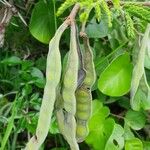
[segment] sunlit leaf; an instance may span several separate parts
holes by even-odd
[[[111,63],[102,73],[98,81],[98,87],[101,92],[107,95],[112,96],[121,96],[129,92],[130,88],[131,81],[132,69],[132,64],[130,62],[130,58],[129,54],[125,53],[125,54],[119,56],[111,62]]]
[[[35,6],[32,12],[32,14],[29,27],[31,33],[35,38],[41,42],[48,44],[50,40],[54,34],[55,30],[55,23],[54,18],[55,18],[53,10],[53,8],[52,4],[50,5],[46,2],[42,0],[43,1],[39,1]],[[50,3],[52,3],[51,0]]]
[[[135,138],[133,139],[127,140],[125,144],[125,150],[143,150],[143,145],[141,141],[139,139]]]
[[[113,119],[109,118],[107,118],[109,114],[109,109],[107,107],[103,107],[101,102],[97,101],[99,100],[94,100],[93,103],[93,111],[92,116],[89,122],[89,134],[87,138],[86,139],[86,143],[88,144],[95,150],[105,149],[105,145],[107,141],[111,135],[113,131],[115,122],[114,121]]]
[[[116,124],[115,124],[112,134],[107,142],[106,147],[105,145],[105,150],[110,150],[110,146],[111,148],[111,150],[122,150],[124,146],[124,140],[123,133],[124,135],[124,130],[120,125]]]
[[[139,130],[145,126],[146,121],[146,117],[144,113],[142,112],[140,112],[129,110],[126,115],[125,118],[126,123],[133,129],[135,130]]]

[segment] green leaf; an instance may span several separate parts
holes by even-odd
[[[135,138],[133,139],[127,140],[125,144],[125,150],[143,150],[143,145],[141,141],[139,139]]]
[[[110,136],[111,135],[114,128],[114,124],[115,124],[114,120],[110,118],[107,118],[109,114],[110,113],[108,108],[107,107],[103,107],[101,102],[97,100],[94,100],[93,103],[93,109],[92,116],[89,122],[89,134],[87,138],[86,139],[86,143],[91,146],[94,150],[98,150],[106,148],[105,147],[105,145]]]
[[[33,10],[30,22],[29,28],[32,35],[38,40],[43,43],[48,44],[50,40],[54,34],[55,30],[55,22],[54,18],[55,18],[53,9],[53,5],[51,1],[50,2],[51,5],[50,6],[48,2],[47,4],[44,0],[42,0],[38,2],[35,6]]]
[[[10,57],[5,59],[0,62],[7,65],[17,65],[22,63],[20,62],[22,62],[20,58],[16,56],[12,56]]]
[[[87,33],[89,38],[99,38],[106,37],[108,34],[108,29],[107,18],[102,17],[104,18],[99,22],[101,23],[97,23],[95,18],[93,18],[87,26],[86,30],[86,34]]]
[[[124,136],[125,140],[133,139],[135,137],[127,123],[125,121],[124,130]]]
[[[129,98],[128,98],[124,96],[125,97],[120,97],[118,101],[119,106],[124,107],[122,108],[129,109],[130,107],[130,103]]]
[[[42,72],[37,68],[33,67],[31,71],[31,73],[32,77],[39,78],[39,79],[43,79],[44,77]]]
[[[35,133],[36,128],[38,120],[38,115],[36,114],[35,116],[35,113],[30,113],[28,114],[30,118],[30,121],[27,121],[26,119],[26,127],[28,131],[28,132]]]
[[[55,134],[60,133],[59,131],[57,122],[56,117],[52,117],[49,131],[50,131],[51,134]]]
[[[36,79],[34,82],[35,85],[40,88],[44,88],[45,84],[46,84],[46,80],[44,79]]]
[[[144,141],[143,142],[144,150],[150,150],[150,142]]]
[[[1,150],[5,149],[5,147],[10,136],[13,128],[14,127],[14,123],[15,117],[17,114],[18,109],[17,104],[17,100],[18,102],[19,98],[16,98],[14,101],[12,106],[12,110],[10,118],[8,120],[7,127],[5,127],[5,131],[2,139],[1,140],[1,148],[0,146]]]
[[[142,129],[145,125],[146,121],[146,117],[144,113],[143,112],[139,112],[131,110],[129,110],[126,115],[125,118],[125,120],[128,125],[129,126],[133,129],[135,130],[139,130]]]
[[[32,91],[32,86],[29,84],[25,84],[24,88],[22,90],[22,95],[25,96],[29,95]]]
[[[123,133],[124,135],[124,130],[120,125],[116,124],[115,124],[112,134],[107,142],[105,149],[106,150],[110,150],[110,146],[111,148],[111,150],[122,150],[124,146],[124,140]]]
[[[25,60],[24,61],[23,60],[21,64],[22,66],[22,70],[26,70],[25,71],[29,69],[34,65],[33,61]]]
[[[46,82],[42,72],[37,68],[33,67],[31,71],[31,74],[33,78],[35,85],[40,88],[44,88],[45,84],[45,82]]]
[[[115,59],[111,62],[111,63],[102,73],[98,81],[98,87],[101,92],[107,95],[112,96],[121,96],[129,92],[131,83],[132,69],[132,64],[130,62],[130,58],[129,54],[125,53],[126,54],[120,55]]]

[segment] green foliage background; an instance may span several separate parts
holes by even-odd
[[[87,1],[80,0],[81,5],[81,9],[76,19],[77,24],[81,29],[81,23],[87,23],[85,30],[90,39],[90,43],[94,54],[94,60],[97,77],[96,82],[92,89],[93,101],[93,109],[92,116],[89,122],[89,134],[85,141],[80,144],[80,150],[87,150],[150,150],[150,100],[149,96],[150,73],[150,35],[146,40],[147,42],[141,40],[145,32],[148,22],[150,22],[150,7],[143,6],[138,4],[134,1],[129,3],[124,0],[124,5],[119,6],[119,0],[114,0],[114,7],[111,3],[108,7],[104,1],[95,1],[91,0]],[[73,5],[78,1],[72,0],[66,1],[62,6],[63,0],[36,0],[28,3],[15,0],[14,4],[29,26],[24,25],[20,18],[16,16],[12,17],[10,24],[6,27],[5,41],[4,45],[0,50],[0,150],[12,150],[24,148],[31,135],[34,134],[36,127],[42,98],[43,90],[45,83],[45,75],[46,57],[48,50],[48,43],[53,36],[57,28],[65,19],[71,10]],[[136,93],[134,100],[134,105],[139,106],[136,110],[130,103],[130,94],[133,69],[137,61],[137,56],[140,50],[142,44],[147,45],[145,59],[143,63],[144,73],[147,80],[147,85],[146,89],[148,97],[145,98],[142,91]],[[66,150],[70,147],[59,132],[55,117],[53,116],[47,139],[40,150]],[[62,63],[65,64],[69,45],[69,32],[66,31],[60,44],[62,58]],[[149,101],[146,106],[143,104],[144,98]],[[141,90],[140,84],[138,89]],[[2,2],[0,7],[3,7]],[[140,105],[138,101],[141,101]]]

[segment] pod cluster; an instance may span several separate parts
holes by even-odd
[[[68,26],[69,25],[65,22],[58,28],[53,38],[50,42],[49,47],[49,51],[47,59],[46,78],[46,83],[44,91],[43,99],[42,104],[40,111],[38,123],[36,133],[30,140],[27,144],[25,150],[38,150],[48,134],[52,113],[54,111],[56,116],[60,132],[64,137],[70,146],[71,150],[79,150],[78,143],[83,141],[88,134],[88,121],[91,115],[91,104],[92,100],[91,89],[95,81],[95,72],[93,60],[93,56],[92,51],[90,47],[88,38],[86,37],[83,38],[83,44],[84,50],[81,50],[78,35],[77,27],[74,21],[70,24],[70,48],[68,53],[67,62],[63,70],[62,70],[60,53],[59,49],[59,45],[60,39],[63,33]]]
[[[84,50],[81,50],[80,45],[78,34],[78,30],[76,24],[72,22],[71,26],[70,41],[70,48],[68,56],[67,63],[65,67],[62,79],[62,83],[59,86],[58,91],[59,95],[57,99],[56,106],[56,114],[59,127],[60,131],[66,140],[69,144],[71,149],[74,150],[78,150],[79,148],[77,143],[81,142],[85,139],[88,134],[88,120],[90,119],[91,113],[91,104],[92,100],[91,89],[95,81],[95,70],[93,60],[93,56],[92,51],[90,47],[88,38],[87,37],[83,37],[83,44]]]

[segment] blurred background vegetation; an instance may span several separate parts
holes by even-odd
[[[25,145],[30,138],[35,132],[42,98],[43,90],[45,83],[45,73],[46,59],[48,51],[48,42],[53,36],[57,28],[65,19],[72,7],[66,10],[60,17],[56,17],[56,11],[60,6],[64,0],[18,0],[10,1],[9,3],[13,7],[9,7],[6,2],[1,0],[0,3],[0,17],[1,21],[0,28],[0,34],[3,35],[2,30],[5,30],[4,35],[4,42],[0,49],[0,150],[19,150],[25,147]],[[87,22],[86,31],[90,39],[90,43],[93,50],[95,67],[97,75],[97,80],[93,88],[93,115],[89,123],[90,133],[85,142],[81,143],[80,146],[81,150],[146,150],[150,150],[150,111],[144,110],[134,111],[131,109],[130,102],[129,89],[123,94],[115,96],[109,94],[103,94],[101,90],[98,86],[99,78],[102,73],[115,58],[121,55],[125,56],[127,52],[128,57],[132,57],[132,51],[137,48],[139,37],[142,37],[145,31],[147,23],[150,22],[150,6],[145,8],[149,13],[144,17],[149,18],[149,20],[143,19],[130,15],[134,23],[134,37],[130,36],[124,16],[123,17],[124,11],[123,9],[121,15],[111,5],[110,7],[112,14],[112,27],[108,27],[107,16],[103,11],[100,22],[95,19],[94,11],[91,11]],[[55,116],[53,116],[47,139],[41,148],[41,150],[66,150],[70,148],[59,132],[57,125]],[[66,31],[60,43],[62,58],[63,63],[69,47],[69,31]],[[6,6],[10,9],[16,8],[7,24],[2,24],[3,18],[7,14],[5,10]],[[150,84],[150,60],[147,58],[146,69],[147,80]],[[79,17],[77,17],[77,23],[80,29],[81,26]],[[124,59],[120,58],[120,63],[124,64]],[[128,73],[132,71],[127,69],[124,71]],[[123,84],[127,84],[127,80],[124,80]],[[132,65],[130,61],[128,66]],[[114,64],[112,65],[116,66],[119,64]],[[127,77],[123,75],[123,78]],[[137,2],[136,0],[132,2]],[[121,85],[117,88],[119,89]]]

